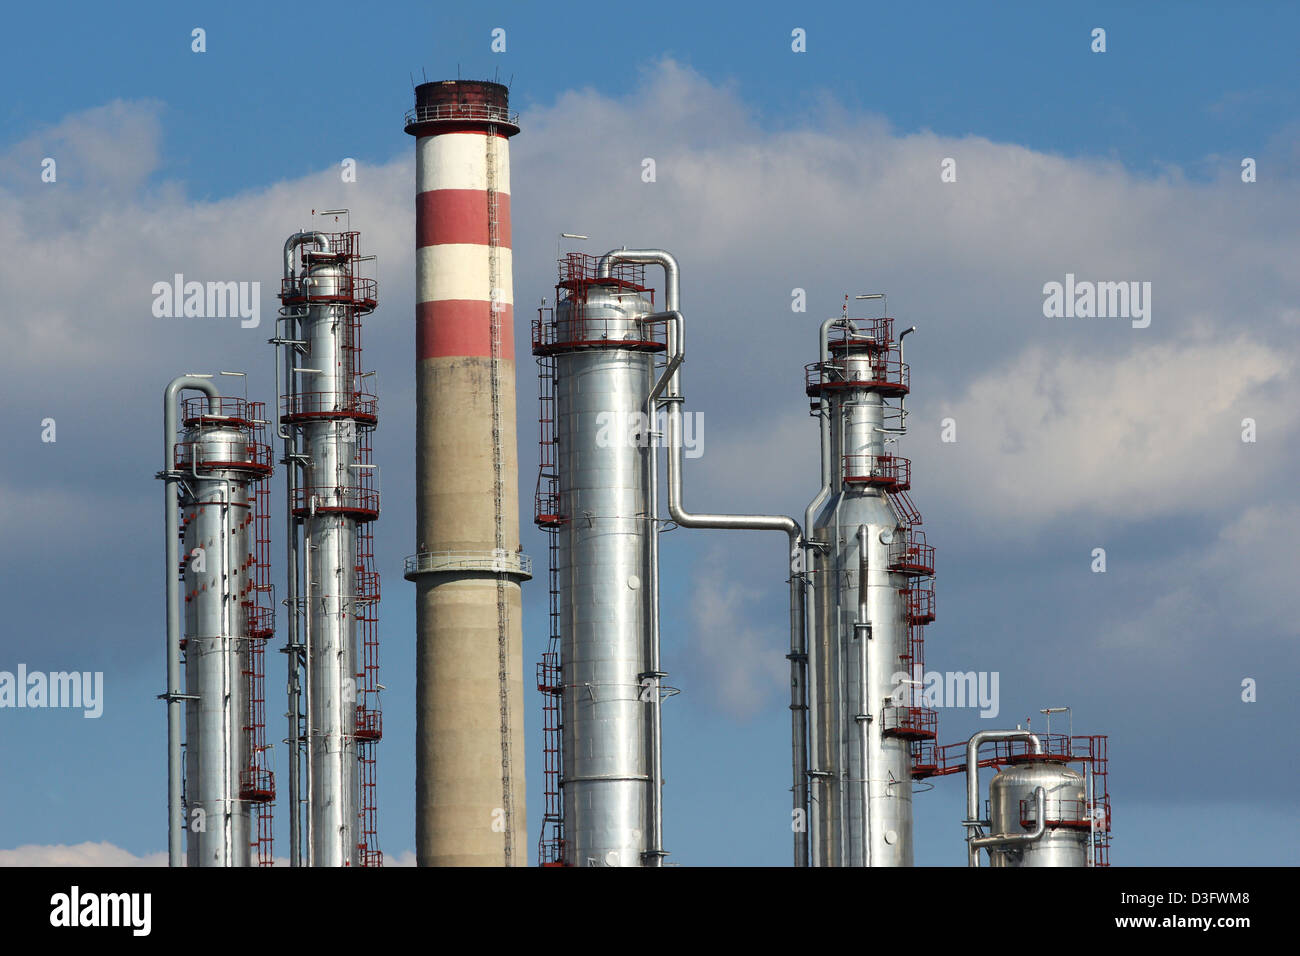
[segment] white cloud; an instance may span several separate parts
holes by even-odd
[[[1300,379],[1294,358],[1239,336],[1232,340],[1139,346],[1116,358],[1053,354],[1035,345],[1008,363],[985,372],[961,396],[944,405],[940,414],[955,419],[958,441],[930,454],[931,469],[919,477],[927,489],[951,499],[962,512],[990,521],[1025,527],[1072,515],[1091,515],[1114,519],[1153,518],[1199,510],[1223,515],[1222,509],[1268,483],[1293,457],[1289,445],[1300,421]],[[1259,441],[1242,443],[1242,419],[1249,417],[1257,420]],[[932,445],[939,423],[925,421],[927,445]]]
[[[167,862],[167,852],[161,851],[139,856],[105,841],[101,842],[88,842],[72,845],[42,845],[30,844],[11,849],[0,849],[0,867],[108,867],[165,866]]]
[[[1268,642],[1300,639],[1300,600],[1295,587],[1297,544],[1300,539],[1300,504],[1246,505],[1219,533],[1182,551],[1121,572],[1133,586],[1155,596],[1135,612],[1109,613],[1110,621],[1100,632],[1099,646],[1107,649],[1152,648],[1174,653],[1191,643],[1215,642],[1238,646],[1254,640]]]
[[[749,719],[780,696],[781,689],[789,686],[788,664],[783,658],[788,646],[788,631],[770,624],[754,625],[748,612],[763,596],[761,589],[738,583],[726,571],[731,566],[723,551],[713,551],[701,565],[707,569],[695,577],[690,606],[692,631],[682,652],[686,666],[698,682],[696,692],[700,700],[712,700],[719,709],[739,720]]]
[[[73,845],[47,845],[29,844],[10,849],[0,849],[0,867],[161,867],[167,865],[168,853],[164,851],[138,855],[106,841],[96,842],[88,841]],[[416,865],[415,851],[407,850],[385,857],[385,867],[412,867]],[[277,867],[289,867],[288,857],[276,857],[273,864]]]

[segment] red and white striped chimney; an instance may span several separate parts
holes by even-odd
[[[417,554],[407,560],[406,577],[417,584],[417,857],[420,865],[526,865],[520,582],[529,577],[528,561],[519,553],[518,494],[508,140],[520,130],[508,109],[508,89],[492,82],[451,80],[418,85],[415,109],[407,114],[405,131],[417,138],[417,331]]]

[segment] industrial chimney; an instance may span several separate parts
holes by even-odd
[[[492,82],[449,80],[418,85],[415,108],[406,114],[405,131],[416,137],[417,553],[406,560],[405,576],[417,586],[417,696],[416,839],[419,865],[523,865],[527,863],[522,709],[521,582],[532,574],[519,545],[508,139],[519,131],[517,116],[508,111],[508,88]]]

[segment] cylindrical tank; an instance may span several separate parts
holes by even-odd
[[[247,602],[251,588],[250,531],[253,504],[249,470],[239,467],[254,462],[258,456],[245,430],[190,417],[177,450],[177,469],[190,477],[179,485],[184,567],[184,628],[186,739],[185,790],[188,866],[256,866],[252,803],[241,798],[241,776],[252,764],[249,722],[250,625]]]
[[[653,777],[648,744],[651,708],[646,700],[648,604],[650,593],[646,398],[653,384],[654,353],[645,348],[637,316],[653,312],[653,305],[638,291],[597,280],[585,288],[585,295],[561,301],[556,312],[556,340],[574,345],[556,354],[556,427],[560,506],[567,519],[558,532],[562,695],[563,790],[565,862],[581,866],[641,866],[648,846]]]
[[[1002,767],[990,783],[989,792],[990,828],[993,835],[1017,834],[1034,831],[1036,819],[1035,789],[1042,787],[1045,792],[1046,831],[1040,840],[1020,847],[989,847],[990,864],[995,867],[1083,867],[1088,865],[1090,823],[1084,776],[1061,762],[1048,760],[1020,763]]]

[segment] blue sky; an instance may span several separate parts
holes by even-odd
[[[1062,702],[1074,707],[1076,732],[1111,734],[1116,864],[1296,863],[1300,843],[1288,727],[1295,725],[1298,405],[1300,85],[1294,50],[1300,11],[1290,5],[999,5],[998,12],[952,7],[662,5],[653,12],[602,4],[515,4],[479,7],[325,4],[309,19],[300,6],[18,8],[2,41],[9,96],[0,112],[0,283],[9,291],[0,372],[9,384],[0,481],[0,593],[11,613],[0,641],[0,668],[104,670],[105,715],[0,710],[0,850],[96,842],[144,859],[165,848],[162,687],[158,395],[180,371],[246,367],[255,399],[273,392],[267,330],[163,322],[149,315],[151,283],[175,273],[262,280],[267,316],[281,242],[318,208],[345,205],[380,261],[381,301],[365,340],[380,381],[384,512],[376,533],[384,589],[385,742],[381,745],[381,842],[392,860],[413,848],[413,590],[399,572],[412,538],[413,169],[401,117],[411,104],[410,77],[494,76],[510,81],[524,131],[512,143],[516,316],[551,290],[557,232],[589,232],[591,253],[616,245],[661,245],[678,253],[693,334],[685,374],[689,407],[706,414],[705,457],[687,465],[688,500],[697,509],[801,512],[816,488],[815,432],[802,404],[801,365],[815,358],[815,328],[847,292],[888,290],[898,320],[921,328],[907,343],[913,370],[913,494],[939,553],[938,620],[927,636],[930,668],[1001,672],[1002,726]],[[666,707],[666,844],[680,864],[788,863],[788,717],[782,698],[783,557],[779,536],[674,532],[664,539],[665,665],[684,692]],[[1066,275],[1153,281],[1153,325],[1044,319],[1041,286]],[[917,862],[960,864],[960,780],[917,796]],[[520,489],[530,491],[536,462],[534,368],[519,355]],[[525,671],[544,645],[544,588],[525,588]],[[971,711],[941,711],[940,737],[953,742],[986,725]],[[530,693],[528,756],[537,767],[539,702]],[[59,183],[39,182],[41,157],[59,158]],[[939,184],[939,159],[957,158],[958,183]],[[545,538],[527,527],[524,549],[544,562]],[[657,157],[659,183],[639,182],[641,157]],[[808,314],[790,314],[791,288],[808,289]],[[940,443],[938,421],[956,417],[960,441]],[[359,161],[358,183],[339,184],[341,158]],[[1108,549],[1107,575],[1087,571],[1096,546]],[[1238,440],[1245,416],[1260,422],[1257,444]],[[58,442],[38,441],[43,417],[58,419]],[[488,52],[493,27],[507,29],[507,53]],[[1260,680],[1257,704],[1239,700],[1246,676]],[[530,817],[537,820],[540,773],[530,770]],[[1107,53],[1090,53],[1090,30],[1107,29]],[[808,53],[790,53],[792,28],[807,30]],[[1259,182],[1239,181],[1245,156],[1258,160]],[[207,30],[207,53],[189,51],[193,26]]]

